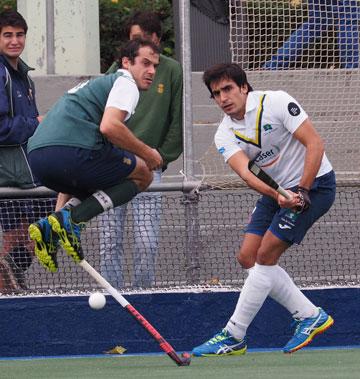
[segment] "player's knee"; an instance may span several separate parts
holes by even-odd
[[[261,265],[273,265],[277,264],[277,260],[273,255],[268,253],[267,251],[260,249],[259,248],[256,259],[256,263],[260,264]]]
[[[251,255],[246,254],[240,250],[240,251],[237,256],[237,260],[242,267],[242,268],[247,269],[248,269],[254,266],[255,262],[255,258]]]

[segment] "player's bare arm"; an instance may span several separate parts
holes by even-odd
[[[228,161],[228,163],[233,170],[245,181],[248,186],[260,193],[274,198],[282,208],[292,208],[297,205],[297,201],[295,195],[292,191],[288,190],[286,191],[291,195],[291,199],[287,199],[279,194],[273,189],[264,183],[251,173],[248,169],[248,165],[249,159],[246,154],[242,151],[237,151]]]
[[[126,116],[126,112],[113,107],[108,107],[105,111],[100,126],[100,131],[110,142],[119,147],[135,154],[144,160],[150,170],[161,168],[163,164],[163,160],[159,152],[144,143],[135,136],[126,126],[123,122]]]
[[[306,119],[294,133],[294,137],[302,143],[306,148],[306,153],[305,158],[304,169],[302,177],[300,181],[299,186],[309,190],[319,170],[324,153],[324,144],[321,138],[314,128],[310,119]]]

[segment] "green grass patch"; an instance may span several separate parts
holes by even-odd
[[[351,349],[347,350],[309,350],[301,351],[291,355],[286,355],[280,352],[265,352],[249,353],[243,356],[232,356],[217,358],[193,358],[190,367],[178,367],[165,355],[157,356],[126,356],[98,358],[73,358],[18,360],[8,360],[0,361],[0,370],[2,378],[30,379],[35,378],[85,378],[89,379],[94,378],[98,379],[105,378],[169,378],[173,379],[230,378],[244,378],[257,379],[261,378],[294,379],[314,378],[319,379],[348,379],[359,378],[360,366],[360,349]]]

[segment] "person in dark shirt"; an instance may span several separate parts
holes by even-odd
[[[28,74],[31,69],[20,57],[24,49],[26,40],[27,26],[25,19],[17,11],[6,11],[0,14],[0,187],[33,188],[39,184],[34,177],[27,160],[26,149],[28,138],[32,136],[41,120],[37,108],[35,100],[35,87]],[[32,262],[32,247],[27,235],[27,227],[33,219],[34,207],[34,200],[31,204],[13,200],[1,201],[0,222],[3,232],[0,254],[0,292],[8,292],[25,287],[24,272]]]

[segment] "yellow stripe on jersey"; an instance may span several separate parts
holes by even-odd
[[[237,131],[234,131],[235,137],[240,140],[246,143],[248,143],[258,147],[261,147],[261,123],[263,111],[263,104],[266,96],[265,94],[261,96],[260,101],[260,105],[257,113],[255,129],[255,138],[250,138],[242,134]]]

